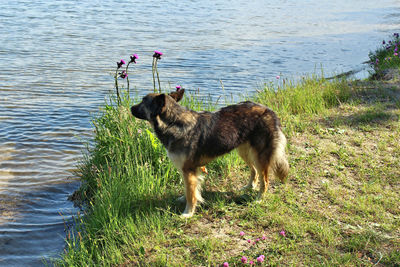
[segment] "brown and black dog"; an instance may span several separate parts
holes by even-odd
[[[194,214],[197,202],[203,201],[200,192],[200,181],[198,177],[201,167],[205,165],[217,157],[227,153],[237,148],[238,153],[251,169],[250,179],[245,189],[255,187],[258,179],[260,186],[258,197],[260,199],[269,186],[268,175],[271,170],[283,183],[289,171],[289,167],[285,152],[286,139],[281,129],[280,121],[274,112],[265,106],[248,101],[225,107],[216,112],[196,112],[183,107],[177,103],[183,97],[184,89],[168,94],[149,94],[142,98],[142,102],[131,107],[132,114],[137,118],[146,120],[150,122],[157,136],[167,150],[167,154],[176,167],[183,175],[185,187],[186,207],[182,216],[189,217]]]

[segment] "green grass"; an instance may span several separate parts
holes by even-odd
[[[76,266],[123,265],[158,266],[215,266],[227,262],[232,266],[239,266],[242,255],[254,260],[260,255],[265,255],[265,265],[346,266],[367,266],[380,265],[395,266],[400,264],[400,196],[400,146],[398,139],[400,128],[400,89],[395,85],[370,82],[328,81],[322,78],[311,77],[294,84],[287,81],[279,89],[269,85],[251,99],[264,104],[275,110],[281,120],[284,131],[288,138],[288,151],[291,170],[286,185],[273,180],[268,192],[261,203],[254,202],[256,192],[241,193],[237,190],[246,183],[250,171],[234,152],[216,160],[207,166],[209,173],[205,178],[203,195],[206,201],[197,211],[194,217],[187,220],[178,217],[185,207],[174,200],[184,193],[180,175],[167,158],[165,150],[152,132],[148,124],[129,115],[130,102],[125,99],[119,108],[109,102],[93,121],[95,130],[94,145],[89,148],[79,168],[82,185],[73,197],[84,202],[84,213],[76,217],[77,228],[68,233],[66,251],[56,265]],[[194,95],[187,95],[181,104],[197,110],[212,110],[216,108],[208,101],[201,101]],[[239,234],[240,230],[246,232],[242,238]],[[284,229],[286,237],[279,234]]]

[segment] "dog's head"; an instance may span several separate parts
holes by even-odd
[[[131,107],[131,114],[137,118],[146,120],[150,121],[157,116],[161,114],[165,111],[166,106],[171,102],[177,102],[181,100],[184,94],[184,89],[183,89],[167,94],[169,95],[162,94],[158,94],[152,93],[145,96],[140,103]]]

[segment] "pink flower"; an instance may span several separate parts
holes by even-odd
[[[136,54],[134,54],[130,56],[131,62],[134,62],[136,65],[136,59],[138,59],[138,55]]]
[[[266,236],[264,234],[261,239],[264,240],[266,240]]]
[[[282,232],[281,230],[279,234],[284,237],[286,237],[286,234],[284,230],[282,230]]]
[[[259,242],[260,240],[260,238],[258,238],[257,237],[256,242]]]
[[[257,262],[262,263],[264,261],[265,257],[264,255],[260,255],[257,259]]]
[[[280,79],[280,76],[278,75],[277,74],[276,79]]]
[[[122,72],[121,74],[120,72],[120,77],[124,79],[128,76],[125,70],[123,71]]]
[[[398,56],[398,53],[394,53],[394,56]]]
[[[249,243],[251,243],[251,240],[249,239],[246,241]]]
[[[223,267],[229,267],[229,266],[228,262],[224,262],[223,265]]]
[[[122,58],[119,63],[118,61],[117,63],[117,67],[119,68],[126,63]]]
[[[239,234],[240,236],[244,236],[245,234],[242,230]]]
[[[255,262],[251,260],[249,263],[251,265],[255,264],[253,263]]]
[[[176,91],[179,91],[182,87],[178,85],[177,87],[176,85]]]
[[[154,51],[153,57],[155,57],[157,59],[161,59],[161,56],[164,54],[162,52],[155,50],[157,51]]]
[[[242,255],[241,262],[245,264],[246,262],[247,264],[247,257],[243,256]]]

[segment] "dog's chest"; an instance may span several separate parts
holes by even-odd
[[[176,168],[181,171],[186,160],[186,155],[184,153],[180,152],[171,152],[167,150],[167,155],[170,159]]]

